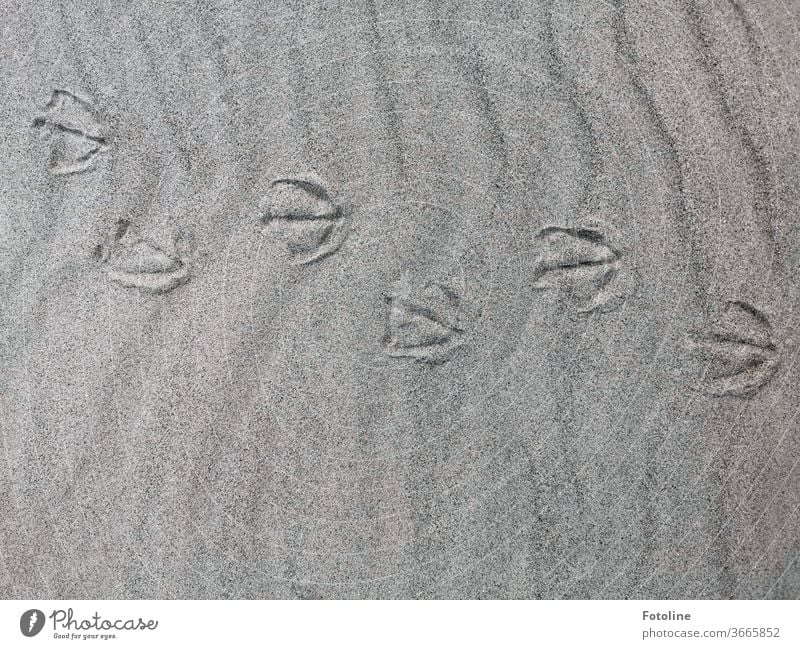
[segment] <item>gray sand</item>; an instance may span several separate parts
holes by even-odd
[[[0,43],[0,392],[0,597],[31,598],[800,598],[799,297],[800,115],[800,4],[792,0],[530,0],[518,2],[282,2],[277,0],[4,2]]]

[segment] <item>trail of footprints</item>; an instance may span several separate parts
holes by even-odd
[[[571,305],[578,313],[605,312],[618,308],[633,289],[632,270],[625,264],[623,252],[607,224],[597,220],[572,227],[548,224],[534,235],[535,260],[531,286],[540,291],[558,291],[562,303]],[[767,317],[752,305],[739,301],[728,302],[720,315],[686,337],[685,351],[704,367],[693,389],[712,396],[751,396],[771,380],[780,365],[780,352]],[[453,288],[434,281],[416,281],[407,275],[395,282],[385,297],[387,325],[382,347],[387,356],[436,366],[450,360],[466,343],[470,321],[460,296]],[[300,266],[310,265],[338,252],[349,234],[350,218],[325,182],[314,174],[273,179],[259,204],[259,216],[264,235],[283,244],[290,263]],[[178,237],[166,248],[142,235],[129,219],[115,223],[104,240],[94,250],[94,260],[103,267],[110,281],[124,288],[155,295],[169,293],[187,282],[191,275],[188,242]],[[43,111],[33,119],[33,126],[49,144],[49,172],[58,177],[90,172],[111,152],[110,131],[87,99],[66,90],[55,90]]]

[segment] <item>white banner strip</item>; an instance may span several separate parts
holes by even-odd
[[[349,648],[418,647],[606,647],[637,647],[675,645],[703,647],[800,647],[800,606],[799,602],[720,601],[462,601],[360,601],[75,601],[0,601],[0,647],[145,647],[152,649],[163,647],[314,647],[345,646]]]

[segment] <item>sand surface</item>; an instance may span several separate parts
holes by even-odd
[[[800,369],[797,362],[800,319],[800,4],[794,0],[535,0],[494,2],[221,0],[148,2],[1,0],[0,41],[0,598],[800,598]]]

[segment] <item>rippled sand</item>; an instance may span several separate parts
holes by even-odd
[[[780,0],[726,0],[459,2],[137,2],[37,2],[2,11],[0,83],[0,434],[0,597],[11,598],[797,598],[800,594],[800,438],[798,434],[798,270],[800,9]]]

